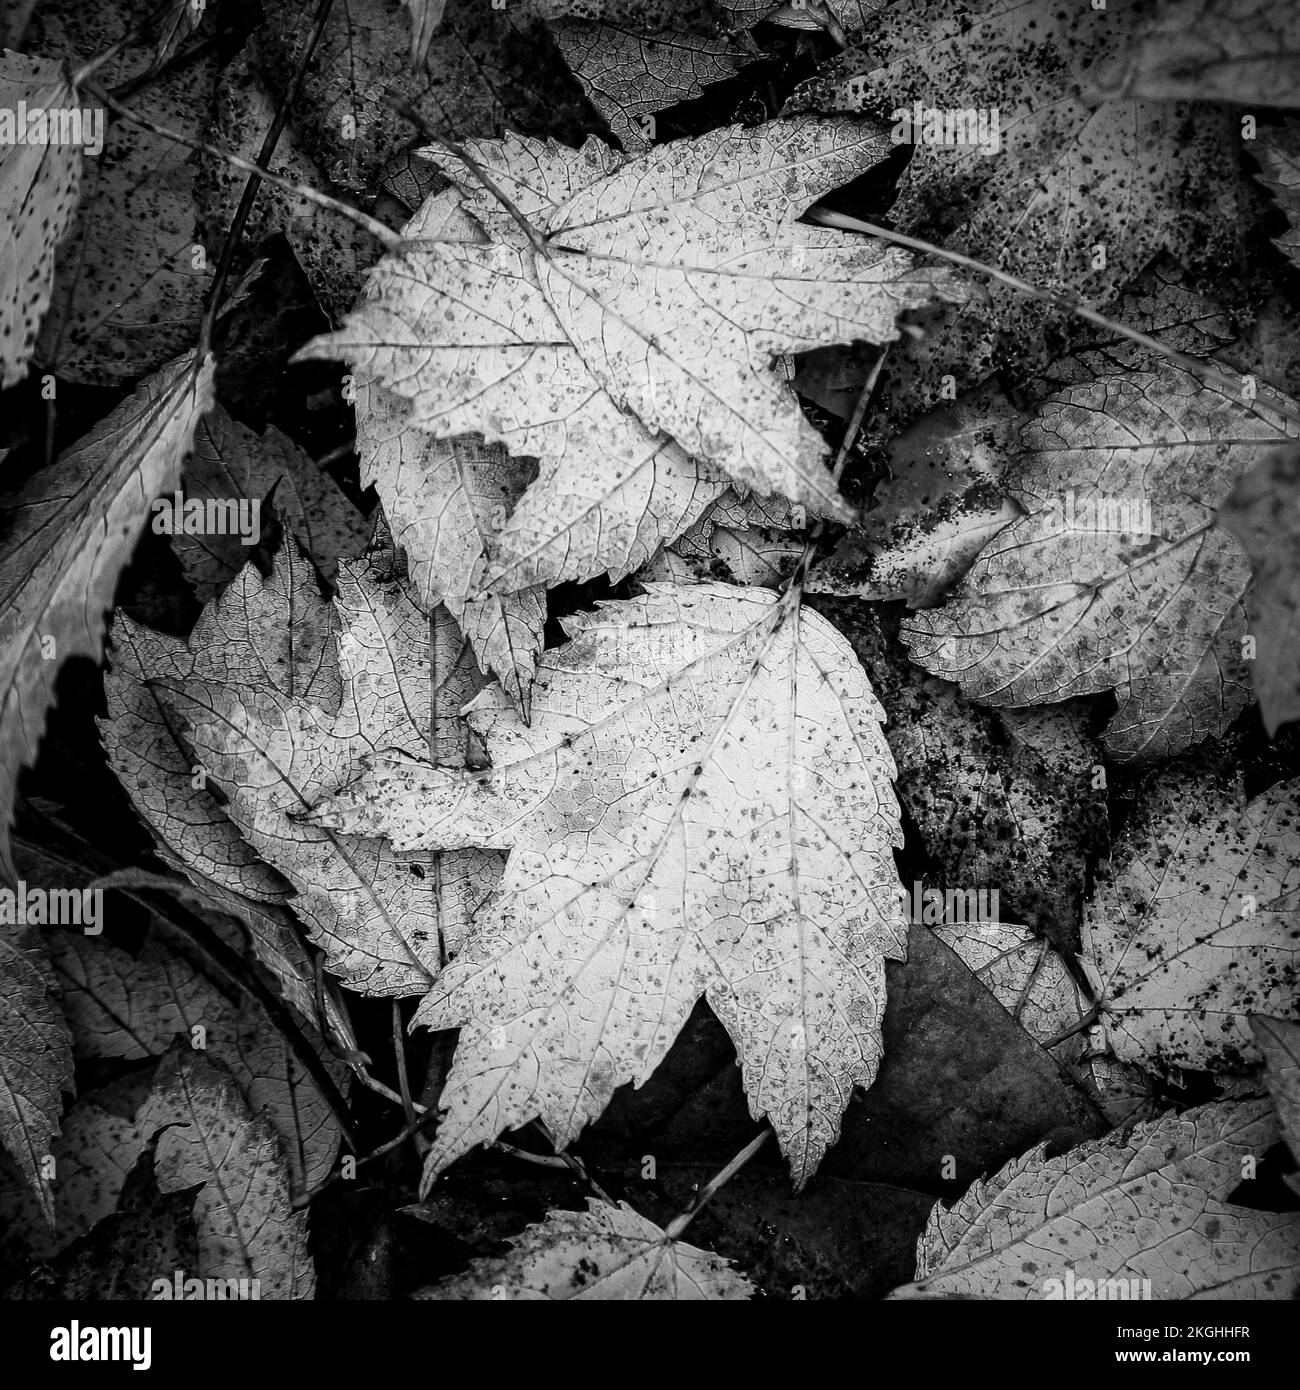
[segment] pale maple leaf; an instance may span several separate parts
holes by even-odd
[[[505,1257],[476,1261],[467,1272],[415,1293],[414,1298],[441,1301],[496,1300],[547,1301],[653,1301],[742,1300],[752,1298],[755,1287],[724,1258],[675,1239],[623,1202],[616,1206],[592,1198],[587,1212],[551,1211],[543,1222],[530,1226],[512,1240],[510,1252]]]
[[[103,421],[48,468],[35,474],[23,493],[0,498],[0,516],[8,530],[0,571],[0,862],[0,877],[15,877],[8,836],[19,769],[34,762],[61,663],[74,654],[97,660],[102,656],[105,621],[119,577],[142,530],[150,498],[175,485],[198,420],[212,402],[213,360],[197,364],[192,353],[145,381]]]
[[[991,705],[1016,706],[1053,702],[1115,688],[1120,702],[1103,740],[1113,756],[1123,761],[1163,757],[1226,729],[1249,700],[1241,647],[1249,566],[1236,540],[1212,524],[1216,508],[1246,468],[1288,433],[1283,419],[1268,403],[1283,400],[1262,387],[1257,401],[1238,400],[1168,364],[1150,372],[1108,372],[1068,388],[1042,403],[1020,434],[1021,453],[1006,478],[1006,488],[1025,512],[991,540],[944,607],[910,615],[901,634],[914,659],[933,673],[958,682],[968,696]]]
[[[454,773],[395,753],[370,758],[360,779],[320,802],[310,819],[339,833],[384,834],[398,851],[423,846],[509,848],[501,895],[479,914],[457,960],[422,1001],[415,1021],[431,1028],[463,1027],[442,1101],[448,1109],[426,1163],[426,1181],[474,1145],[539,1116],[562,1147],[603,1110],[618,1085],[650,1076],[702,994],[735,1041],[753,1114],[769,1116],[801,1187],[835,1138],[853,1086],[870,1086],[880,1062],[885,960],[904,956],[906,924],[890,848],[901,843],[891,758],[879,727],[883,714],[851,649],[825,620],[765,590],[652,584],[645,596],[567,619],[568,645],[542,654],[530,727],[493,686],[470,708],[470,724],[485,740],[494,766],[483,774]]]
[[[410,243],[380,262],[371,279],[368,299],[338,333],[311,342],[299,357],[342,357],[413,402],[412,424],[443,436],[475,431],[547,466],[561,460],[595,474],[643,469],[661,431],[684,450],[763,494],[778,492],[823,514],[851,515],[825,465],[828,447],[800,412],[794,394],[772,360],[778,355],[859,337],[879,344],[897,337],[897,313],[935,299],[964,297],[948,272],[910,269],[904,253],[795,221],[811,203],[884,157],[890,147],[878,130],[846,121],[798,121],[716,131],[628,161],[594,139],[578,151],[517,137],[465,146],[478,172],[438,146],[423,152],[451,178],[490,241]],[[508,213],[480,175],[514,205]],[[624,411],[636,418],[620,431]]]
[[[892,1298],[950,1297],[1046,1300],[1113,1298],[1200,1299],[1292,1298],[1300,1265],[1300,1214],[1256,1210],[1230,1203],[1246,1160],[1258,1160],[1277,1137],[1277,1124],[1267,1101],[1205,1105],[1096,1140],[1049,1159],[1042,1144],[1006,1166],[990,1180],[977,1182],[951,1209],[937,1204],[918,1243],[916,1282],[894,1291]]]
[[[464,738],[443,714],[459,707],[478,687],[455,626],[442,609],[428,619],[398,585],[378,582],[360,561],[340,564],[338,595],[331,606],[321,601],[309,566],[290,568],[282,553],[270,581],[265,583],[250,564],[204,613],[189,641],[194,667],[150,672],[152,692],[169,713],[198,766],[225,797],[225,814],[257,857],[295,887],[294,910],[325,954],[328,968],[353,990],[385,996],[424,993],[462,938],[471,914],[495,884],[499,857],[477,852],[396,854],[378,839],[336,834],[291,818],[349,777],[362,754],[391,745],[425,751],[463,766]],[[338,634],[295,653],[295,639],[321,626]],[[229,669],[216,673],[201,654],[210,649]],[[295,655],[306,671],[291,679]],[[293,589],[276,575],[297,574]]]
[[[1116,1057],[1166,1074],[1183,1068],[1238,1071],[1259,1061],[1247,1023],[1252,1012],[1293,1015],[1300,972],[1300,818],[1295,801],[1300,781],[1279,784],[1246,804],[1240,785],[1210,772],[1180,770],[1149,783],[1085,910],[1083,962],[1101,1006],[1101,1024]]]

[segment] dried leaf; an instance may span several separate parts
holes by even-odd
[[[18,934],[11,925],[0,939],[0,1142],[13,1155],[24,1177],[36,1193],[49,1226],[55,1226],[54,1195],[44,1166],[53,1142],[60,1131],[63,1091],[74,1091],[71,1042],[48,963],[41,959],[42,947],[36,932]]]
[[[232,1077],[221,1065],[179,1043],[170,1050],[159,1065],[152,1091],[137,1119],[143,1131],[157,1138],[155,1164],[158,1188],[171,1194],[202,1184],[193,1207],[199,1242],[199,1278],[258,1279],[263,1299],[311,1299],[315,1289],[315,1272],[307,1247],[307,1213],[291,1211],[289,1182],[279,1141],[267,1123],[249,1112]]]
[[[102,153],[84,156],[79,210],[58,252],[53,299],[38,341],[37,360],[61,378],[89,384],[127,386],[192,346],[213,267],[200,234],[196,196],[198,157],[190,149],[123,120],[107,120]],[[58,55],[74,67],[108,51],[158,10],[154,0],[108,0],[88,7],[79,0],[53,0],[38,7],[43,51]],[[209,54],[147,83],[127,103],[145,117],[197,140],[206,136],[216,76],[216,60]],[[109,90],[149,72],[155,57],[154,34],[142,31],[94,75]]]
[[[1226,729],[1248,701],[1240,642],[1246,626],[1241,602],[1248,580],[1247,561],[1234,540],[1212,524],[1215,508],[1244,471],[1286,432],[1266,387],[1255,402],[1238,401],[1170,365],[1151,372],[1109,373],[1068,388],[1042,403],[1019,439],[1024,452],[1012,465],[1005,484],[1025,513],[992,540],[945,606],[910,616],[901,633],[914,659],[931,672],[957,681],[967,696],[993,705],[1045,704],[1114,687],[1120,705],[1105,734],[1106,748],[1119,761],[1147,760],[1171,754]]]
[[[1016,1299],[1237,1299],[1293,1297],[1300,1260],[1300,1214],[1262,1211],[1232,1205],[1229,1197],[1242,1180],[1243,1160],[1260,1158],[1277,1133],[1268,1102],[1209,1104],[1091,1142],[1049,1160],[1041,1144],[986,1182],[979,1182],[950,1210],[938,1204],[918,1245],[916,1282],[893,1292],[894,1298],[945,1297]]]
[[[76,1056],[133,1060],[161,1056],[179,1033],[189,1046],[198,1028],[206,1053],[229,1068],[251,1112],[265,1119],[280,1138],[296,1193],[310,1191],[327,1177],[341,1141],[337,1121],[316,1083],[259,1005],[246,997],[232,1001],[173,944],[151,937],[135,958],[107,942],[56,932],[51,939]],[[309,1031],[305,1034],[340,1087],[345,1090],[346,1067],[328,1055],[319,1037]]]
[[[475,689],[450,619],[439,609],[430,623],[396,584],[380,584],[360,562],[343,561],[333,610],[313,593],[308,602],[339,628],[337,666],[330,647],[310,661],[327,663],[330,689],[342,691],[325,705],[312,696],[316,685],[271,678],[246,684],[238,670],[285,640],[293,654],[298,596],[277,577],[289,563],[282,552],[271,580],[265,584],[250,565],[206,611],[190,641],[196,659],[206,646],[229,664],[230,676],[203,674],[155,681],[154,688],[166,709],[182,724],[181,736],[226,799],[225,812],[252,850],[298,889],[292,907],[343,983],[363,993],[390,996],[424,992],[459,943],[472,910],[492,890],[499,857],[480,853],[395,853],[376,838],[337,835],[291,818],[348,778],[361,755],[389,745],[426,751],[434,729],[432,706],[435,695],[457,709]],[[444,745],[438,755],[464,765],[464,743],[456,756]]]
[[[1257,180],[1270,190],[1279,206],[1287,215],[1290,225],[1283,235],[1274,239],[1274,243],[1283,251],[1294,265],[1300,268],[1300,124],[1291,122],[1281,128],[1266,127],[1260,130],[1253,152],[1262,167]]]
[[[1254,1039],[1265,1059],[1266,1069],[1265,1075],[1278,1115],[1284,1137],[1294,1157],[1300,1164],[1300,1024],[1285,1019],[1255,1014],[1250,1021]],[[1292,1187],[1296,1187],[1296,1179],[1291,1178]]]
[[[64,143],[28,143],[16,129],[17,139],[6,139],[0,146],[0,235],[7,246],[0,283],[0,390],[13,385],[24,377],[42,319],[50,303],[56,249],[75,213],[81,170],[81,155],[77,146]],[[49,59],[22,55],[0,45],[0,109],[14,123],[21,109],[33,113],[76,108],[77,97],[62,65]]]
[[[61,662],[76,654],[99,660],[103,650],[104,620],[120,575],[142,528],[150,498],[174,485],[198,419],[212,403],[212,360],[197,366],[192,355],[175,362],[145,382],[90,433],[34,478],[22,494],[0,498],[0,521],[8,532],[0,569],[0,718],[4,732],[0,762],[0,877],[14,878],[8,835],[19,769],[34,762]]]
[[[1254,580],[1245,600],[1254,644],[1252,675],[1265,730],[1272,738],[1280,725],[1300,718],[1300,449],[1293,445],[1267,455],[1241,478],[1218,512],[1218,522],[1234,535],[1250,557]]]
[[[1150,782],[1086,909],[1083,960],[1102,1008],[1102,1026],[1115,1056],[1166,1073],[1182,1068],[1238,1071],[1259,1061],[1246,1023],[1252,1013],[1292,1014],[1296,1008],[1300,938],[1300,812],[1296,807],[1297,780],[1274,787],[1246,805],[1239,784],[1210,771],[1178,769]]]
[[[415,1298],[440,1301],[467,1300],[593,1301],[742,1300],[753,1297],[754,1287],[728,1260],[674,1239],[624,1202],[615,1206],[591,1199],[587,1213],[551,1211],[543,1222],[529,1227],[511,1242],[511,1252],[503,1258],[477,1261],[468,1272],[416,1293]]]
[[[197,427],[192,455],[186,461],[181,488],[186,500],[248,500],[274,506],[321,574],[333,581],[339,558],[360,558],[371,533],[369,523],[328,474],[290,439],[272,425],[260,436],[233,418],[218,404]],[[246,542],[240,534],[172,534],[171,542],[200,601],[207,602],[243,567],[259,535]]]
[[[761,493],[781,493],[818,511],[849,515],[824,464],[828,449],[801,413],[772,356],[858,336],[878,343],[895,338],[897,313],[936,298],[962,297],[946,271],[908,271],[908,257],[873,243],[793,221],[810,203],[887,153],[884,137],[844,121],[799,121],[718,131],[627,162],[593,139],[579,152],[516,137],[468,144],[469,156],[549,242],[542,255],[466,166],[437,147],[424,152],[452,179],[491,243],[440,242],[411,247],[384,259],[371,277],[371,297],[338,334],[315,340],[299,357],[341,356],[414,402],[413,424],[443,436],[474,431],[541,462],[543,472],[560,459],[621,478],[643,462],[654,431],[664,431],[686,450]],[[621,408],[645,426],[617,429]],[[610,416],[608,434],[591,428]],[[657,248],[674,245],[671,262]]]
[[[473,1146],[539,1116],[562,1147],[604,1109],[617,1085],[648,1078],[703,993],[737,1045],[753,1114],[770,1116],[800,1187],[836,1138],[852,1087],[870,1085],[880,1062],[885,960],[905,954],[905,926],[890,846],[902,842],[879,706],[847,644],[824,620],[767,591],[710,584],[679,589],[655,584],[643,597],[568,618],[569,645],[542,655],[529,727],[494,686],[476,700],[469,719],[493,758],[490,772],[460,775],[393,753],[368,758],[359,781],[322,800],[310,819],[344,833],[385,834],[399,850],[432,845],[510,848],[502,894],[476,917],[470,940],[417,1010],[417,1024],[463,1028],[442,1102],[448,1109],[426,1163],[426,1181]]]

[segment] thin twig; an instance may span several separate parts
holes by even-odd
[[[236,249],[248,222],[261,182],[260,174],[252,173],[247,179],[224,243],[200,326],[199,337],[199,355],[205,355],[209,348],[218,307],[232,268]],[[291,107],[298,97],[305,74],[321,38],[334,0],[318,0],[315,16],[302,53],[297,62],[292,80],[285,91],[259,151],[258,166],[269,167],[281,135],[287,123]]]
[[[672,1220],[665,1229],[665,1237],[670,1240],[676,1240],[717,1191],[735,1175],[772,1136],[773,1132],[769,1126],[747,1144],[731,1161],[704,1186],[687,1209]]]

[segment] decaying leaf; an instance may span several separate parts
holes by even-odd
[[[80,148],[70,143],[28,142],[25,129],[0,142],[0,235],[6,247],[0,274],[0,390],[22,380],[36,341],[39,326],[50,302],[56,249],[75,211],[81,170]],[[45,58],[28,56],[0,47],[0,107],[9,121],[16,122],[20,111],[40,112],[44,121],[48,110],[67,111],[77,107],[76,96],[62,64]]]
[[[149,379],[51,467],[37,474],[22,494],[0,498],[0,523],[7,533],[0,563],[0,868],[0,878],[14,876],[9,840],[15,785],[20,768],[34,763],[61,662],[74,655],[102,657],[105,620],[119,576],[142,530],[151,498],[175,484],[199,417],[212,405],[212,360],[197,365],[191,353]]]
[[[795,523],[801,520],[783,498],[740,497],[728,488],[700,519],[640,572],[639,579],[684,582],[716,580],[734,584],[776,587],[791,576],[805,548],[805,538]]]
[[[1293,6],[1260,0],[1165,0],[1157,17],[1147,25],[1140,42],[1131,50],[1122,88],[1126,94],[1142,97],[1226,102],[1234,106],[1300,106],[1300,13]]]
[[[1300,1164],[1300,1023],[1265,1015],[1254,1015],[1250,1021],[1254,1039],[1265,1060],[1266,1068],[1265,1077],[1276,1108],[1283,1135],[1296,1161]],[[1300,1180],[1293,1176],[1288,1181],[1300,1193]]]
[[[41,957],[43,949],[36,932],[18,933],[11,924],[0,938],[0,1142],[14,1157],[24,1177],[38,1195],[45,1218],[52,1228],[55,1223],[54,1196],[45,1163],[53,1141],[60,1131],[63,1091],[74,1091],[71,1042],[49,966]]]
[[[281,1140],[295,1192],[310,1191],[327,1176],[340,1142],[338,1123],[314,1080],[258,1004],[245,997],[233,1001],[172,943],[152,937],[136,957],[103,941],[57,932],[51,940],[77,1056],[133,1060],[162,1056],[178,1034],[190,1045],[197,1037],[207,1054],[228,1068],[251,1112],[265,1119]],[[326,1054],[319,1038],[310,1032],[306,1036],[340,1087],[347,1069]]]
[[[1280,725],[1300,718],[1300,447],[1292,445],[1269,454],[1240,479],[1218,512],[1219,524],[1231,531],[1250,557],[1254,580],[1245,600],[1254,644],[1251,671],[1264,725],[1271,738]]]
[[[377,582],[361,562],[342,562],[335,602],[324,604],[306,565],[293,570],[282,551],[271,580],[265,583],[249,565],[201,618],[190,640],[196,674],[151,673],[154,692],[179,726],[184,744],[225,798],[225,813],[252,851],[298,890],[292,906],[342,982],[363,994],[423,994],[462,938],[471,912],[493,888],[500,859],[481,853],[395,853],[377,838],[336,834],[292,818],[349,777],[362,754],[391,746],[427,751],[434,734],[434,698],[457,709],[476,688],[453,625],[442,609],[428,620],[397,584]],[[339,629],[323,646],[297,651],[298,625],[306,632]],[[205,670],[200,657],[206,648],[223,655],[230,674]],[[293,662],[306,655],[311,671],[292,680]],[[444,746],[438,755],[464,765],[464,742],[457,757]],[[277,578],[283,568],[298,579],[292,586]],[[243,677],[240,665],[264,674]]]
[[[1295,266],[1300,267],[1300,124],[1293,121],[1282,127],[1268,127],[1261,129],[1253,151],[1262,168],[1257,178],[1273,195],[1278,205],[1287,215],[1290,225],[1283,235],[1273,240]]]
[[[446,1301],[483,1300],[587,1301],[744,1300],[753,1296],[754,1286],[725,1259],[672,1238],[625,1203],[614,1205],[591,1199],[587,1213],[551,1211],[543,1222],[529,1227],[513,1241],[510,1253],[501,1259],[477,1261],[468,1272],[416,1293],[415,1298]]]
[[[364,552],[371,528],[366,519],[332,479],[288,437],[271,425],[260,435],[235,420],[218,404],[196,428],[193,451],[186,461],[181,488],[186,501],[244,504],[238,515],[239,523],[256,519],[250,504],[275,508],[320,573],[332,581],[340,558],[359,558]],[[258,544],[260,532],[246,541],[235,526],[222,533],[179,531],[183,518],[173,521],[172,544],[200,601],[208,602],[248,562],[249,546]]]
[[[890,755],[879,728],[882,712],[849,646],[823,619],[765,590],[652,584],[643,597],[567,618],[568,646],[542,654],[529,728],[494,686],[471,707],[471,725],[485,740],[494,766],[483,774],[455,773],[392,753],[368,758],[362,778],[321,801],[310,820],[341,832],[385,835],[399,851],[422,846],[509,848],[501,895],[479,915],[458,958],[420,1004],[415,1021],[432,1028],[463,1026],[442,1102],[448,1109],[426,1163],[426,1182],[471,1147],[539,1116],[562,1147],[603,1110],[617,1085],[651,1075],[702,993],[735,1042],[754,1116],[769,1115],[800,1187],[835,1140],[853,1086],[869,1086],[879,1066],[885,959],[905,954],[905,924],[890,847],[901,842]]]
[[[1144,787],[1142,800],[1086,908],[1083,960],[1102,1008],[1101,1023],[1115,1056],[1166,1073],[1178,1068],[1239,1071],[1259,1061],[1247,1023],[1251,1013],[1295,1014],[1300,976],[1300,781],[1279,784],[1247,803],[1238,783],[1213,771],[1179,768],[1164,772]]]
[[[441,22],[446,5],[446,0],[406,0],[407,7],[411,12],[411,66],[418,68],[424,65],[436,30]]]
[[[153,1089],[137,1117],[141,1129],[156,1140],[155,1168],[159,1190],[172,1194],[201,1184],[194,1207],[201,1278],[257,1279],[262,1299],[310,1299],[314,1293],[315,1271],[307,1246],[307,1214],[291,1210],[289,1180],[279,1140],[266,1121],[250,1114],[232,1077],[222,1065],[178,1042],[159,1063]]]
[[[1120,705],[1104,736],[1108,751],[1120,762],[1168,756],[1226,728],[1249,701],[1241,645],[1249,566],[1235,540],[1212,524],[1216,508],[1245,470],[1288,433],[1270,402],[1280,399],[1261,386],[1257,400],[1237,400],[1175,367],[1163,365],[1152,372],[1110,372],[1070,387],[1043,402],[1019,436],[1022,453],[1010,468],[1005,485],[1025,513],[992,540],[944,607],[910,616],[901,633],[914,659],[931,672],[957,681],[968,697],[999,706],[1034,705],[1114,688]]]
[[[1107,303],[1162,249],[1203,269],[1233,263],[1240,229],[1238,135],[1229,111],[1111,98],[1098,87],[1101,69],[1127,52],[1142,30],[1142,5],[1113,3],[1107,10],[1043,0],[889,0],[872,13],[859,42],[798,91],[788,110],[861,111],[892,122],[894,140],[914,149],[891,219],[902,230],[1097,306]],[[1006,288],[995,287],[975,316],[1001,330],[1005,353],[1038,355],[1043,343],[1044,306]],[[953,372],[961,370],[962,350],[948,333]]]
[[[1242,1180],[1244,1159],[1260,1159],[1277,1134],[1269,1102],[1215,1103],[1110,1135],[1048,1160],[1041,1144],[987,1181],[978,1182],[950,1209],[937,1204],[918,1246],[916,1282],[894,1292],[894,1298],[958,1296],[1035,1300],[1120,1299],[1287,1299],[1294,1295],[1300,1263],[1300,1214],[1253,1210],[1231,1204],[1229,1197]]]
[[[897,313],[939,297],[960,299],[963,293],[944,270],[909,270],[909,258],[894,250],[794,221],[811,202],[884,156],[888,143],[876,130],[844,121],[796,121],[721,130],[628,161],[593,139],[578,152],[517,137],[467,144],[469,158],[535,230],[527,236],[470,167],[437,146],[423,152],[457,183],[466,208],[488,234],[488,243],[438,242],[411,245],[381,262],[370,281],[370,297],[338,333],[309,343],[299,357],[341,357],[413,402],[412,424],[443,437],[473,431],[542,463],[542,479],[560,458],[597,476],[643,469],[660,430],[687,451],[763,494],[778,492],[818,512],[849,515],[825,464],[828,446],[805,419],[772,357],[852,337],[882,343],[897,336]]]
[[[37,359],[58,377],[98,385],[128,385],[192,347],[212,269],[199,229],[197,200],[198,158],[190,149],[105,112],[84,96],[80,104],[103,112],[102,152],[84,154],[79,209],[57,257],[53,298],[38,341]],[[147,74],[155,60],[155,34],[139,27],[159,8],[152,0],[109,0],[89,6],[74,0],[41,3],[37,16],[42,48],[75,66],[107,52],[121,40],[130,40],[94,77],[108,89]],[[183,68],[151,79],[128,103],[142,115],[195,140],[204,137],[216,78],[216,61],[207,53]]]

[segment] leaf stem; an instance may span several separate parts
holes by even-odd
[[[717,1191],[735,1175],[772,1136],[773,1130],[768,1126],[727,1163],[701,1190],[687,1209],[672,1220],[665,1229],[665,1237],[670,1240],[676,1240]]]

